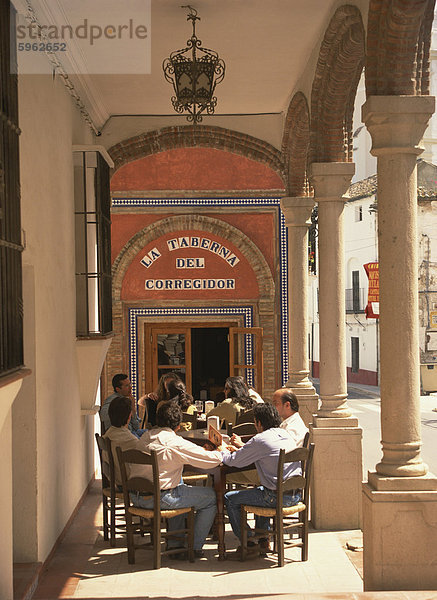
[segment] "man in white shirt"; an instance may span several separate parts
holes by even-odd
[[[182,414],[177,402],[166,402],[160,406],[157,412],[157,423],[158,427],[144,433],[139,441],[141,447],[146,451],[155,450],[158,456],[158,460],[161,494],[161,509],[175,509],[193,506],[196,512],[194,532],[194,549],[196,557],[203,557],[202,547],[214,520],[216,512],[216,495],[214,489],[207,487],[188,486],[182,483],[182,473],[185,463],[208,471],[222,463],[222,454],[218,451],[209,451],[181,437],[176,434],[182,420]],[[153,500],[138,494],[131,494],[133,505],[145,508],[153,508]],[[183,528],[183,522],[184,516],[169,519],[169,531]]]
[[[274,392],[272,402],[279,414],[282,420],[280,427],[289,432],[292,436],[295,442],[295,447],[302,447],[306,433],[308,433],[308,429],[299,414],[299,406],[297,398],[290,388],[280,388]]]

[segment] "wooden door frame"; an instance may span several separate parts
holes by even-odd
[[[157,351],[154,347],[153,342],[153,330],[159,329],[163,334],[164,330],[178,332],[185,330],[198,329],[209,329],[216,328],[227,329],[229,335],[229,329],[239,327],[238,322],[234,321],[184,321],[170,322],[165,325],[162,321],[152,322],[144,322],[144,359],[145,379],[152,382],[152,390],[156,389],[155,379],[156,375],[155,370],[156,363],[155,362]],[[185,365],[189,364],[190,371],[188,374],[188,367],[186,366],[186,381],[187,391],[192,394],[191,351],[191,342],[190,344],[190,354],[189,361],[185,360]],[[173,365],[176,369],[179,365]]]

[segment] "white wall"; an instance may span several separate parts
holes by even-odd
[[[14,542],[16,559],[44,561],[70,517],[93,474],[93,417],[81,417],[76,349],[75,308],[75,267],[72,144],[92,143],[92,136],[60,80],[42,76],[24,76],[19,79],[19,118],[22,131],[20,146],[22,205],[22,226],[25,232],[26,248],[23,254],[24,275],[25,359],[32,372],[17,399],[18,418],[14,420],[13,433],[14,461],[14,495],[20,508],[25,509],[28,502],[31,513],[36,515],[36,526],[26,541],[17,525]],[[27,486],[22,481],[22,476],[26,477]]]
[[[366,102],[364,71],[358,85],[354,108],[353,123],[352,127],[353,135],[353,160],[355,164],[355,173],[352,182],[354,183],[370,177],[376,173],[377,165],[376,157],[372,156],[370,152],[372,146],[371,137],[361,119],[361,106]]]

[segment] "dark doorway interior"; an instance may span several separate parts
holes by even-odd
[[[222,392],[226,378],[229,376],[229,351],[228,328],[191,328],[191,335],[192,357],[192,392],[195,399],[200,399],[200,390],[206,390],[208,399],[215,400],[218,393]]]

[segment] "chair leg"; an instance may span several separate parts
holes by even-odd
[[[127,512],[126,519],[127,540],[128,556],[128,564],[135,564],[135,554],[134,537],[133,530],[134,528],[132,520],[132,516]]]
[[[281,518],[277,520],[275,532],[277,534],[275,535],[278,554],[278,566],[281,567],[284,565],[284,528],[283,519]]]
[[[273,553],[276,553],[277,551],[277,538],[275,534],[273,536]],[[276,517],[273,517],[272,522],[272,526],[273,532],[276,532]]]
[[[161,565],[161,523],[159,518],[153,518],[153,538],[154,560],[154,569],[160,569]]]
[[[188,556],[190,562],[194,562],[194,510],[192,507],[187,516],[188,536]]]
[[[115,548],[116,544],[116,499],[111,498],[110,511],[110,546]]]
[[[241,561],[245,561],[247,556],[247,514],[244,505],[241,505],[240,521],[241,535]]]
[[[301,561],[308,561],[308,513],[305,509],[302,516],[303,523],[301,529],[302,540],[302,544]]]
[[[109,540],[108,513],[108,501],[106,496],[102,494],[102,498],[103,520],[103,536],[105,541]]]

